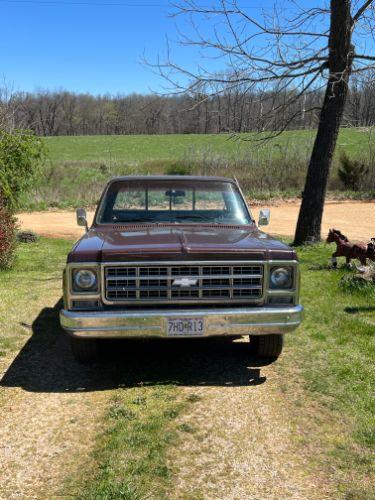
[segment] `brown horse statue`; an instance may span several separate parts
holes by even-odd
[[[341,233],[341,231],[334,229],[330,229],[327,238],[327,243],[331,243],[335,242],[337,246],[335,251],[332,255],[332,264],[333,268],[337,268],[337,257],[345,257],[348,265],[351,263],[351,259],[358,259],[363,266],[365,266],[367,262],[367,258],[375,262],[375,238],[371,238],[371,242],[367,244],[363,242],[359,242],[354,244],[350,242],[346,236]]]

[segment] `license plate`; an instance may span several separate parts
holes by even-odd
[[[203,336],[205,332],[205,324],[203,318],[175,318],[167,320],[167,335],[176,337],[181,336]]]

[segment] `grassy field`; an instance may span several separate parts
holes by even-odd
[[[375,355],[374,331],[375,321],[375,290],[350,292],[340,286],[341,277],[351,272],[342,268],[337,271],[328,270],[325,266],[332,251],[327,245],[300,249],[299,253],[302,267],[302,302],[306,309],[306,319],[297,334],[287,336],[285,352],[276,365],[279,376],[279,390],[287,400],[296,439],[301,441],[311,460],[331,472],[344,498],[371,498],[370,480],[374,465],[373,459],[375,416],[373,393],[375,378],[373,359]],[[109,376],[104,362],[99,371],[101,383],[108,377],[114,388],[91,459],[95,465],[84,473],[68,480],[70,497],[86,499],[109,498],[165,498],[170,491],[172,472],[169,467],[167,457],[171,450],[176,454],[185,433],[195,432],[186,425],[180,429],[177,420],[178,415],[189,413],[193,400],[187,400],[179,383],[185,361],[194,373],[201,368],[195,365],[192,358],[177,357],[176,362],[160,361],[151,353],[145,358],[141,374],[134,355],[112,361]],[[56,302],[60,295],[60,278],[69,241],[41,239],[37,244],[20,246],[17,264],[12,271],[0,272],[0,356],[9,356],[20,348],[30,335],[30,325],[43,308]],[[49,322],[40,324],[34,335],[38,354],[56,342],[57,336],[42,329],[52,327]],[[70,377],[82,377],[82,371],[68,358],[63,364]],[[26,385],[35,377],[35,370],[29,367],[25,376]],[[50,384],[45,379],[45,361],[40,365],[42,384]],[[205,353],[204,363],[209,363],[209,354]],[[53,359],[61,357],[57,351]]]
[[[59,137],[44,138],[49,155],[42,175],[36,188],[23,197],[20,208],[26,210],[45,209],[51,207],[66,208],[95,205],[107,180],[117,175],[154,174],[188,174],[236,176],[248,196],[254,199],[284,198],[300,196],[303,186],[314,137],[314,131],[290,131],[262,145],[251,140],[256,136],[243,135],[237,140],[227,135],[101,136]],[[329,186],[331,194],[338,198],[370,198],[375,196],[375,146],[374,135],[371,131],[360,129],[343,129],[340,134]],[[363,178],[361,190],[350,193],[342,184],[337,175],[339,157],[344,151],[352,159],[356,159],[368,165],[368,172]]]
[[[154,135],[110,136],[49,137],[45,139],[52,162],[68,161],[101,162],[106,164],[120,162],[128,166],[141,164],[156,161],[177,161],[182,160],[189,154],[198,150],[203,153],[217,155],[231,159],[234,155],[243,154],[254,148],[258,149],[258,145],[245,139],[254,139],[254,135],[241,135],[241,141],[224,134],[216,135],[191,135]],[[271,149],[276,156],[286,147],[300,149],[312,143],[314,131],[288,131],[266,144],[261,150],[261,155],[267,156]],[[349,155],[358,156],[368,145],[369,141],[374,141],[364,129],[343,129],[340,133],[338,145],[338,151],[346,151]]]

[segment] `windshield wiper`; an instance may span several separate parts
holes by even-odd
[[[152,219],[145,217],[136,217],[138,218],[126,219],[119,219],[113,220],[113,223],[128,223],[130,224],[136,222],[154,222],[154,219]]]
[[[196,219],[203,220],[206,222],[212,222],[212,221],[203,216],[197,214],[185,215],[181,214],[177,214],[173,216],[176,219]]]

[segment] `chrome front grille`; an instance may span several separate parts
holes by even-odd
[[[247,302],[261,299],[263,295],[263,278],[264,266],[259,264],[229,265],[206,265],[202,264],[196,265],[157,265],[153,266],[135,265],[127,265],[105,266],[103,275],[104,289],[104,301],[111,304],[142,302],[174,303],[203,301],[208,302]]]

